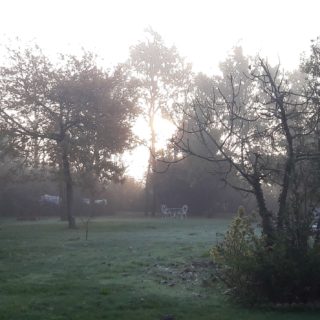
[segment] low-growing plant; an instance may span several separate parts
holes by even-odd
[[[311,239],[305,247],[294,241],[293,230],[285,230],[276,235],[272,245],[268,244],[263,235],[257,230],[254,217],[246,215],[243,209],[239,209],[237,215],[232,222],[222,241],[212,248],[211,253],[217,269],[217,274],[227,287],[227,291],[233,298],[246,303],[299,303],[314,302],[320,300],[320,246]]]

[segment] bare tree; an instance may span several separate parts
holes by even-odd
[[[291,227],[296,215],[301,214],[300,208],[292,209],[294,195],[299,186],[297,163],[301,163],[306,155],[301,149],[301,140],[305,141],[314,131],[318,122],[319,115],[316,110],[310,107],[310,99],[302,92],[293,92],[289,77],[280,70],[280,65],[273,68],[260,57],[254,61],[248,62],[246,71],[236,72],[229,68],[229,74],[214,80],[211,93],[203,95],[198,94],[189,107],[183,110],[186,120],[181,126],[175,143],[183,152],[197,156],[215,164],[224,170],[226,183],[228,178],[233,171],[239,178],[239,183],[233,185],[235,189],[254,194],[262,221],[262,229],[270,244],[276,232]],[[264,190],[265,185],[277,185],[279,189],[278,212],[272,212],[266,204]],[[190,143],[190,139],[195,139],[205,148],[200,152]]]

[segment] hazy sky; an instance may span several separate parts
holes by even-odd
[[[24,41],[35,40],[47,53],[66,52],[75,53],[82,47],[96,52],[104,58],[106,66],[111,67],[129,57],[129,47],[144,39],[143,29],[150,26],[162,35],[167,45],[175,44],[181,55],[186,57],[188,61],[193,63],[195,70],[212,74],[217,71],[219,62],[224,59],[233,46],[242,44],[245,54],[258,54],[274,62],[280,61],[287,70],[299,66],[300,54],[309,49],[310,41],[320,35],[320,0],[219,0],[111,0],[0,0],[1,7],[0,32],[1,44],[8,38],[19,37]],[[130,161],[131,165],[131,174],[141,177],[145,167],[146,151],[140,148]]]
[[[217,69],[218,63],[235,44],[242,44],[245,53],[255,54],[259,52],[263,56],[268,56],[274,60],[280,59],[285,68],[292,68],[299,63],[300,53],[309,48],[310,40],[320,35],[320,21],[319,17],[320,1],[314,0],[219,0],[112,0],[0,0],[1,5],[0,36],[18,36],[25,40],[35,39],[40,45],[49,51],[73,51],[82,46],[88,49],[94,50],[103,56],[107,65],[111,66],[126,59],[128,55],[128,48],[144,37],[143,31],[147,26],[151,26],[160,33],[169,45],[175,44],[182,55],[192,62],[196,70],[211,73]]]

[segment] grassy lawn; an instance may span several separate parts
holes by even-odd
[[[17,320],[39,319],[44,320],[81,319],[85,320],[108,319],[148,320],[157,319],[198,319],[247,319],[319,319],[319,311],[302,311],[296,312],[248,309],[230,303],[222,293],[217,281],[212,281],[212,272],[208,251],[216,239],[216,233],[225,232],[227,225],[227,220],[205,219],[170,220],[156,219],[119,219],[111,218],[91,222],[88,241],[85,240],[85,233],[83,229],[68,231],[64,222],[52,221],[25,222],[5,221],[1,222],[0,239],[0,319]]]

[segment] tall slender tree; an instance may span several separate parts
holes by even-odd
[[[171,108],[175,101],[180,100],[184,98],[184,91],[188,89],[191,75],[191,66],[186,64],[184,60],[178,53],[175,47],[167,47],[159,34],[151,29],[146,30],[147,36],[146,40],[137,44],[131,48],[129,66],[133,77],[137,79],[139,84],[140,104],[143,111],[143,115],[150,128],[150,141],[148,141],[149,155],[148,167],[146,176],[145,199],[145,212],[154,215],[156,211],[156,182],[155,175],[157,171],[156,152],[157,133],[155,129],[155,123],[157,116],[162,116],[166,117],[170,112]]]

